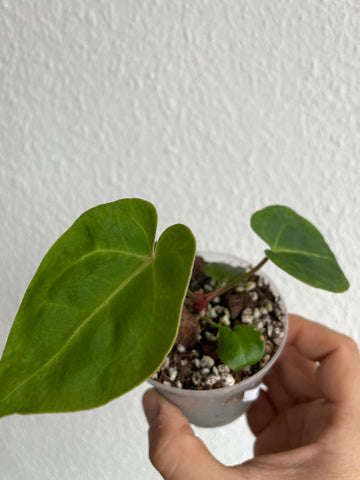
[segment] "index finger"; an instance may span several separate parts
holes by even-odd
[[[319,362],[319,366],[317,370],[317,377],[320,389],[325,398],[331,402],[337,403],[354,401],[358,404],[360,397],[360,359],[358,346],[351,338],[337,332],[317,323],[305,319],[296,315],[289,315],[289,332],[287,341],[287,345],[291,345],[302,355],[306,358],[315,362]]]

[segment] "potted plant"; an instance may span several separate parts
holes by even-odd
[[[213,328],[219,359],[233,371],[258,363],[263,356],[266,345],[261,331],[248,324],[236,325],[209,317],[209,305],[237,289],[245,288],[249,280],[268,259],[293,276],[315,287],[337,292],[345,291],[349,285],[333,254],[316,228],[289,208],[280,206],[270,206],[252,215],[251,226],[271,247],[264,252],[266,256],[254,269],[212,261],[205,268],[205,276],[218,283],[214,291],[204,292],[203,288],[188,290],[196,249],[194,237],[189,229],[182,225],[170,226],[155,243],[157,215],[153,205],[141,199],[124,199],[98,206],[84,213],[53,245],[43,259],[26,292],[12,326],[0,363],[0,415],[73,411],[97,407],[125,393],[155,374],[172,348],[178,333],[181,312],[185,310]],[[237,385],[195,393],[202,395],[202,410],[206,407],[203,394],[217,397],[216,391],[230,392]],[[165,389],[184,393],[185,389],[165,385]],[[234,404],[232,397],[224,403]]]

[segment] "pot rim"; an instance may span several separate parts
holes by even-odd
[[[166,385],[152,378],[146,380],[155,387],[173,394],[177,393],[180,396],[207,396],[210,392],[212,396],[222,395],[226,391],[228,394],[235,393],[239,390],[244,391],[254,388],[260,385],[262,379],[273,366],[281,354],[285,346],[289,327],[288,313],[285,302],[273,280],[266,274],[261,271],[260,274],[269,285],[273,293],[279,300],[280,305],[284,314],[284,335],[280,344],[276,352],[268,363],[257,372],[248,378],[232,386],[217,388],[209,390],[197,390],[183,389]],[[205,260],[216,261],[225,261],[232,262],[233,266],[241,265],[242,266],[250,266],[249,262],[239,257],[230,254],[226,254],[219,252],[213,252],[199,251],[195,255],[204,256]]]

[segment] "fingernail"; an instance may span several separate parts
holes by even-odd
[[[146,392],[143,398],[143,406],[146,417],[149,424],[151,423],[158,414],[159,408],[159,402],[158,397],[155,391],[151,390],[147,392]]]

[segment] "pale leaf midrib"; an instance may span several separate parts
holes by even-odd
[[[287,225],[283,225],[280,229],[278,233],[274,242],[273,243],[272,249],[276,249],[277,248],[278,242],[284,229],[285,229]]]
[[[122,255],[126,255],[141,259],[145,262],[149,259],[149,256],[142,255],[134,253],[129,251],[125,251],[116,249],[105,249],[96,247],[91,250],[75,260],[64,269],[60,271],[58,275],[53,279],[52,284],[56,283],[57,280],[63,276],[65,272],[69,271],[71,269],[76,265],[80,263],[85,259],[100,253],[113,253]]]
[[[316,258],[320,258],[329,261],[334,261],[333,257],[318,254],[311,252],[294,250],[290,249],[291,250],[281,248],[279,249],[271,249],[272,252],[275,253],[293,254],[298,255],[315,257]]]
[[[84,259],[98,253],[113,253],[130,256],[141,259],[146,260],[150,257],[143,255],[137,254],[130,251],[123,250],[98,248],[93,249],[77,259],[74,263],[71,264],[71,266],[82,261]]]
[[[148,267],[152,264],[154,258],[148,258],[147,256],[147,261],[145,262],[139,267],[125,280],[89,315],[85,318],[59,350],[44,364],[14,388],[5,396],[1,398],[1,401],[5,401],[18,390],[24,386],[28,382],[45,369],[57,358],[58,358],[71,342],[76,338],[78,334],[97,314],[101,310],[127,285],[137,276]]]

